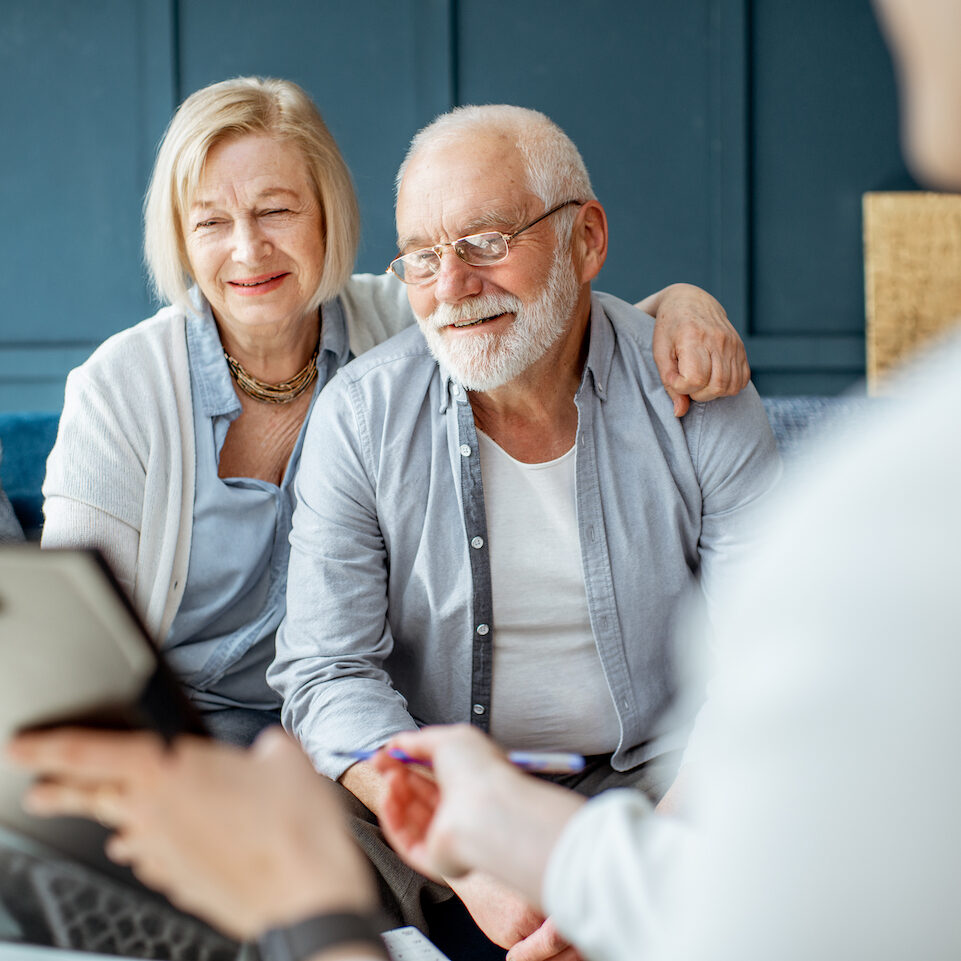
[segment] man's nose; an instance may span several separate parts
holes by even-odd
[[[482,268],[474,267],[465,263],[450,246],[443,250],[440,260],[440,267],[435,275],[434,288],[434,296],[439,302],[455,303],[468,297],[477,296],[481,291],[483,284],[481,273]]]

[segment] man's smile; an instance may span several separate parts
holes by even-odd
[[[507,315],[504,313],[481,318],[469,318],[453,322],[450,326],[457,328],[462,328],[480,325],[490,321],[499,319]]]

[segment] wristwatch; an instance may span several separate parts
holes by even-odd
[[[370,945],[377,957],[386,957],[385,945],[380,936],[380,926],[374,916],[350,912],[320,914],[290,925],[269,929],[257,939],[262,961],[304,961],[312,956],[337,945],[362,943]]]

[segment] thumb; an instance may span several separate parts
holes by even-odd
[[[685,394],[679,393],[670,387],[665,386],[666,391],[673,402],[674,416],[678,418],[682,417],[688,412],[690,405],[690,397]]]

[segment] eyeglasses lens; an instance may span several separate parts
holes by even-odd
[[[472,266],[489,266],[500,262],[506,258],[508,253],[507,237],[498,232],[488,232],[457,239],[451,244],[457,256],[465,263]],[[433,248],[424,248],[396,259],[391,266],[394,271],[406,284],[417,284],[429,280],[437,273],[441,265],[441,257]]]
[[[503,234],[496,232],[489,232],[462,238],[454,242],[454,248],[457,254],[465,263],[475,266],[484,266],[496,263],[504,259],[507,255],[508,249],[506,239]]]

